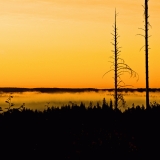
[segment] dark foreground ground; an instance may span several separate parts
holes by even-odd
[[[71,106],[66,106],[61,109],[49,108],[43,112],[28,110],[30,109],[16,110],[12,110],[0,114],[0,155],[1,159],[45,159],[70,159],[75,160],[84,159],[123,159],[144,159],[149,157],[153,159],[160,159],[160,105],[155,104],[146,110],[139,107],[135,109],[130,109],[122,113],[118,110],[112,110],[106,103],[101,107],[98,106],[86,109],[82,103],[80,106],[75,105]]]

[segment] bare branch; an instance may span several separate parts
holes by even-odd
[[[114,70],[112,69],[108,71],[102,76],[102,78],[108,73]]]
[[[137,28],[144,31],[146,31],[142,28]]]
[[[141,47],[140,51],[146,46],[144,45],[145,46]]]
[[[140,34],[135,34],[143,37],[146,37],[144,35]]]

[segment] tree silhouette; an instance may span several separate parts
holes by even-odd
[[[8,103],[8,108],[4,108],[7,109],[8,112],[11,112],[16,110],[21,111],[24,109],[25,109],[25,103],[23,103],[20,107],[16,108],[13,108],[13,107],[15,104],[11,102],[13,97],[14,96],[10,95],[5,102]],[[4,110],[1,110],[1,106],[0,109],[0,111],[2,111]]]
[[[148,4],[149,0],[145,0],[145,4],[144,6],[142,5],[144,9],[144,15],[145,19],[144,17],[145,21],[144,20],[145,26],[144,24],[145,28],[146,29],[140,28],[138,28],[144,31],[145,33],[145,35],[139,34],[137,35],[143,36],[145,39],[145,44],[140,50],[144,47],[145,47],[145,63],[146,79],[146,108],[150,107],[149,106],[149,64],[148,60],[149,48],[149,44],[148,40],[150,36],[149,35],[148,30],[149,32],[149,26],[150,24],[148,20],[149,16],[148,11]]]
[[[111,56],[111,59],[113,59],[113,61],[108,61],[112,64],[109,71],[106,72],[103,76],[103,77],[108,73],[112,71],[114,71],[114,96],[114,106],[116,110],[119,107],[125,107],[126,105],[126,103],[124,99],[123,94],[118,92],[120,88],[122,88],[128,86],[132,86],[130,85],[126,85],[122,79],[121,80],[121,75],[122,75],[126,72],[128,72],[129,73],[131,77],[138,77],[138,74],[128,66],[122,58],[120,58],[120,48],[122,48],[118,46],[119,42],[118,43],[118,38],[120,37],[117,31],[118,30],[117,25],[117,17],[116,8],[115,11],[115,22],[113,26],[113,33],[111,33],[113,36],[113,42],[110,43],[114,46],[114,50],[112,50],[113,54],[113,56]],[[118,105],[121,103],[121,106]]]
[[[4,108],[7,109],[9,111],[12,109],[10,108],[14,106],[14,103],[11,102],[11,99],[14,97],[10,95],[6,101],[4,102],[8,103],[8,108]]]
[[[149,50],[148,45],[149,47],[148,42],[148,27],[149,29],[148,24],[149,26],[148,17],[149,19],[148,12],[148,1],[150,0],[145,0],[145,52],[146,56],[145,54],[146,66],[146,108],[150,107],[149,106],[149,76],[148,61],[148,48]]]

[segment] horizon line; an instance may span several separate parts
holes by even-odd
[[[95,89],[99,90],[106,89],[106,90],[115,89],[113,88],[102,88],[88,87],[0,87],[0,89],[6,89],[4,88],[9,89]],[[144,87],[145,88],[141,87],[134,88],[132,87],[133,88],[128,88],[124,87],[125,88],[119,88],[120,90],[123,89],[147,89]],[[155,87],[150,88],[148,89],[160,89],[160,86],[159,88]]]

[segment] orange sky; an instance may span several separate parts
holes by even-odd
[[[108,74],[103,79],[102,77],[105,72],[110,69],[109,57],[112,55],[111,34],[114,21],[114,11],[116,6],[119,15],[117,20],[120,37],[119,41],[122,48],[121,56],[131,68],[138,72],[140,81],[136,82],[136,79],[130,79],[128,75],[122,77],[126,84],[130,84],[136,87],[145,87],[145,56],[144,51],[139,51],[144,44],[144,38],[135,35],[144,31],[137,29],[143,27],[143,10],[142,6],[145,0],[136,0],[132,1],[128,0],[45,0],[0,0],[0,57],[1,61],[0,66],[1,75],[0,82],[0,87],[74,87],[78,88],[83,87],[106,88],[110,88],[114,87],[113,82],[113,72]],[[150,87],[160,87],[159,81],[160,77],[159,63],[160,57],[159,51],[160,23],[160,0],[150,0],[149,4],[150,22],[152,26],[151,30],[149,31],[152,36],[149,41],[151,49],[149,55],[149,65]]]

